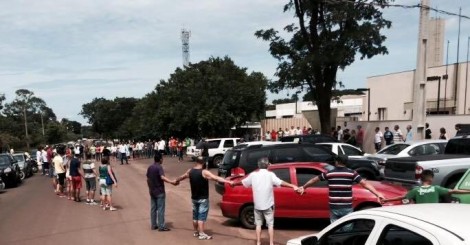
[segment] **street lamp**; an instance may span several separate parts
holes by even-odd
[[[360,92],[364,92],[367,91],[368,93],[368,109],[367,111],[368,115],[367,119],[368,117],[368,121],[370,121],[370,113],[371,115],[370,110],[370,88],[360,88],[356,89],[356,91]]]
[[[437,114],[440,114],[440,94],[441,80],[441,76],[429,76],[431,77],[427,77],[427,81],[436,81],[437,79],[438,83],[438,87],[437,102]]]

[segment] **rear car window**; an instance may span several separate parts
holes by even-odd
[[[270,151],[271,150],[256,150],[252,151],[249,151],[245,154],[247,154],[246,158],[246,162],[240,163],[240,167],[242,168],[248,173],[258,168],[258,164],[257,163],[260,158],[265,157],[269,157]]]
[[[275,163],[283,163],[294,162],[298,162],[303,160],[299,147],[293,146],[295,147],[282,148],[273,150],[273,158],[272,162]]]
[[[378,244],[409,244],[430,245],[434,244],[426,238],[414,232],[404,228],[394,225],[389,225],[385,227],[382,233]]]
[[[449,140],[446,146],[445,151],[446,154],[461,154],[470,155],[470,139],[468,138],[460,138],[456,139],[453,139]]]
[[[236,167],[240,155],[240,151],[227,150],[225,154],[223,159],[222,164],[225,167]]]

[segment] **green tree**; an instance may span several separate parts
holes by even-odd
[[[138,125],[136,130],[142,137],[159,135],[184,137],[189,136],[202,136],[211,137],[228,135],[231,127],[241,125],[247,121],[256,119],[264,113],[265,95],[267,80],[264,75],[258,72],[247,73],[246,68],[239,68],[229,57],[223,58],[213,58],[193,64],[183,69],[178,68],[167,81],[162,81],[156,87],[154,91],[143,98],[134,110],[132,125]]]
[[[105,138],[114,137],[121,137],[118,133],[119,128],[121,127],[128,117],[132,116],[133,110],[139,99],[131,98],[120,98],[118,97],[113,100],[109,100],[102,98],[96,98],[91,102],[83,105],[82,110],[80,114],[84,116],[92,126],[93,130]]]
[[[45,107],[46,103],[40,98],[35,96],[33,92],[26,89],[20,89],[15,92],[16,98],[10,103],[6,104],[4,110],[4,114],[8,117],[16,118],[19,122],[21,117],[24,124],[25,140],[28,152],[30,148],[30,138],[28,126],[28,115],[36,114],[41,113],[41,109]]]
[[[300,90],[306,90],[313,95],[313,99],[318,107],[321,125],[321,131],[325,133],[330,131],[330,104],[333,97],[332,91],[335,86],[342,84],[335,78],[339,69],[343,70],[355,61],[356,53],[360,54],[360,59],[371,58],[376,55],[389,53],[383,43],[386,38],[380,31],[391,26],[391,22],[383,18],[381,10],[394,0],[372,0],[367,2],[360,0],[289,0],[284,8],[284,12],[294,11],[297,23],[288,25],[283,29],[292,35],[291,40],[284,40],[275,29],[260,30],[255,33],[257,37],[270,42],[270,52],[279,62],[276,73],[278,80],[270,82],[269,87],[273,93],[288,88]]]

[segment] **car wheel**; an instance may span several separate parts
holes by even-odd
[[[254,216],[254,206],[252,205],[247,205],[241,210],[239,219],[243,227],[247,228],[248,229],[255,229]]]
[[[213,159],[213,166],[217,168],[220,167],[221,164],[223,159],[222,156],[215,156]]]
[[[26,176],[26,173],[24,171],[20,171],[19,174],[19,178],[22,180],[24,180]]]
[[[32,173],[37,173],[38,171],[38,167],[34,166],[32,168]]]

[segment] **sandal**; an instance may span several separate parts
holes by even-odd
[[[116,211],[117,209],[113,207],[110,207],[109,210],[112,211]]]

